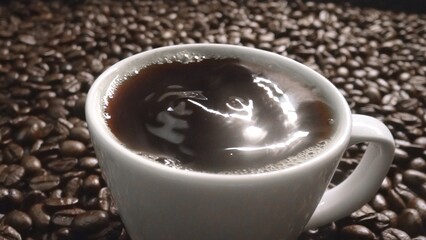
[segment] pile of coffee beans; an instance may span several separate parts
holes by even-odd
[[[303,1],[201,0],[171,1],[106,1],[96,0],[78,1],[43,0],[15,1],[0,2],[0,239],[16,240],[93,239],[129,239],[99,168],[85,120],[84,107],[87,92],[96,77],[110,65],[128,56],[149,49],[172,44],[209,42],[237,44],[264,49],[293,58],[311,67],[325,76],[337,86],[350,104],[353,112],[373,116],[383,121],[391,130],[396,140],[397,149],[394,162],[380,189],[370,202],[343,219],[317,229],[307,231],[298,239],[399,239],[426,239],[426,55],[426,14],[405,12],[400,9],[388,10],[370,8],[346,2],[342,3]],[[365,144],[349,147],[332,181],[331,188],[347,177],[356,166],[365,148]]]

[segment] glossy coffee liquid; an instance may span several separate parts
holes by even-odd
[[[105,108],[106,122],[112,132],[121,143],[136,152],[172,167],[206,172],[245,173],[261,172],[278,169],[306,160],[319,151],[332,133],[331,120],[333,116],[330,108],[314,90],[304,85],[300,79],[293,79],[284,72],[264,71],[262,67],[232,58],[215,59],[211,58],[186,63],[178,62],[155,63],[145,67],[135,74],[122,79],[107,102]]]

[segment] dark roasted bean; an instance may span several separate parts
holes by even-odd
[[[375,221],[374,221],[370,224],[374,225],[371,228],[373,231],[378,232],[383,230],[389,227],[390,225],[390,218],[386,215],[381,213],[377,213]]]
[[[21,162],[21,166],[24,167],[25,171],[25,172],[32,173],[36,172],[37,171],[41,168],[41,164],[40,160],[37,157],[30,155],[26,156],[24,156]]]
[[[420,215],[418,211],[414,209],[408,208],[402,211],[399,215],[398,222],[398,227],[406,232],[412,237],[418,236],[420,234],[424,232],[423,223]]]
[[[99,191],[98,197],[99,201],[99,206],[102,210],[107,211],[112,215],[114,216],[118,216],[118,210],[113,199],[109,189],[106,186]]]
[[[73,209],[68,209],[62,210],[55,212],[52,218],[52,223],[57,226],[64,227],[70,227],[75,217],[85,212],[83,209],[77,208],[71,208]]]
[[[14,189],[9,189],[0,187],[0,212],[6,212],[7,210],[15,208],[19,206],[23,201],[23,195],[20,190]]]
[[[399,164],[403,164],[407,163],[410,159],[409,158],[409,154],[404,150],[400,148],[396,148],[395,151],[395,159],[394,157],[395,162]]]
[[[78,141],[72,140],[67,140],[60,144],[60,151],[63,157],[78,157],[82,155],[86,150],[86,146],[82,143]]]
[[[426,163],[425,159],[421,158],[422,157],[418,157],[414,159],[410,162],[410,164],[409,168],[412,169],[422,172],[426,172]]]
[[[420,184],[426,183],[426,173],[421,172],[416,170],[408,169],[410,170],[406,170],[403,174],[403,181],[410,185],[415,186],[422,185]]]
[[[69,158],[64,158],[55,160],[48,163],[47,166],[49,169],[57,173],[61,173],[70,171],[71,170],[78,164],[78,160],[75,158],[67,157]]]
[[[24,149],[19,145],[14,143],[11,143],[7,145],[6,146],[3,150],[4,162],[7,163],[15,163],[19,162],[22,158],[24,153]]]
[[[127,235],[121,223],[119,222],[113,222],[109,223],[107,227],[106,227],[101,230],[89,235],[90,240],[91,239],[113,239],[126,240],[130,240],[130,239]],[[84,235],[83,233],[79,236]]]
[[[388,203],[392,210],[399,212],[403,210],[406,206],[404,201],[403,200],[398,194],[395,190],[391,189],[386,195],[385,197]]]
[[[84,127],[75,127],[70,130],[70,137],[78,141],[84,142],[88,142],[90,141],[90,137],[88,129]]]
[[[94,211],[90,211],[80,214],[74,218],[73,222],[72,223],[72,229],[77,232],[84,233],[88,233],[96,231],[101,229],[107,226],[108,224],[109,218],[107,212],[103,211],[95,210]]]
[[[44,210],[44,205],[41,203],[40,203],[33,205],[29,210],[29,214],[32,220],[34,225],[36,228],[41,230],[46,228],[49,226],[51,218]]]
[[[52,190],[49,194],[49,198],[52,199],[58,199],[62,198],[62,189],[56,189]]]
[[[68,197],[64,197],[66,198],[49,198],[44,201],[45,207],[51,210],[55,210],[69,208],[77,204],[79,200],[78,198]]]
[[[99,176],[97,175],[92,174],[92,175],[87,176],[84,180],[82,185],[85,191],[93,191],[93,192],[97,191],[101,188],[101,184]]]
[[[18,36],[19,41],[21,41],[23,43],[30,45],[34,45],[36,44],[36,40],[35,40],[34,36],[27,34],[22,34]]]
[[[360,225],[350,225],[343,227],[340,232],[340,235],[341,239],[366,239],[376,239],[376,237],[374,233],[369,229],[364,226]]]
[[[385,177],[385,178],[382,183],[380,189],[382,192],[386,192],[390,190],[392,187],[392,183],[390,179],[388,178],[390,177]]]
[[[86,176],[88,174],[84,171],[69,171],[71,172],[67,172],[62,175],[62,178],[65,179],[73,178],[77,177],[82,178]]]
[[[398,194],[403,199],[405,203],[409,202],[411,199],[416,198],[416,194],[410,190],[407,186],[401,183],[394,188],[394,189]]]
[[[10,226],[17,230],[17,231],[22,233],[30,229],[32,225],[32,219],[25,213],[21,211],[15,210],[14,210],[10,212],[5,216],[4,221],[5,224]]]
[[[43,202],[46,197],[46,196],[42,191],[36,190],[31,190],[25,197],[24,201],[27,206],[31,206],[37,203],[39,203]]]
[[[63,227],[61,228],[59,228],[55,233],[57,237],[58,240],[63,239],[70,239],[70,234],[71,236],[70,230],[69,228]]]
[[[0,224],[0,239],[9,240],[20,240],[22,239],[20,234],[12,227],[7,225]]]
[[[403,231],[395,228],[388,228],[382,232],[381,236],[383,240],[409,240],[411,239],[409,235]]]
[[[421,219],[422,219],[423,223],[426,223],[426,201],[422,199],[417,197],[410,200],[407,205],[408,208],[412,208],[417,210],[420,215]]]
[[[16,184],[21,180],[25,173],[25,169],[22,167],[18,165],[12,164],[13,165],[6,166],[6,167],[2,169],[0,167],[0,184],[7,187],[12,186]]]
[[[79,160],[79,166],[84,169],[94,169],[94,168],[98,167],[98,160],[96,158],[92,157],[84,157]]]
[[[386,215],[389,219],[389,223],[390,227],[397,227],[398,221],[398,216],[394,211],[390,210],[385,210],[381,212],[382,214]]]
[[[52,175],[40,175],[42,176],[37,176],[31,179],[30,182],[30,187],[35,190],[39,190],[43,191],[50,190],[58,186],[60,182],[60,178],[58,176]]]
[[[410,239],[413,240],[426,240],[426,236],[417,236],[417,237]]]
[[[79,193],[80,188],[83,183],[83,180],[77,177],[76,177],[69,180],[65,187],[65,191],[64,193],[65,197],[77,197]]]
[[[381,194],[376,194],[372,201],[371,201],[370,205],[378,212],[388,209],[388,206],[385,197]]]

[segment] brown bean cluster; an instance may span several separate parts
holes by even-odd
[[[345,218],[320,228],[307,231],[298,239],[381,239],[385,240],[426,239],[426,112],[426,14],[404,12],[397,8],[392,11],[361,7],[347,3],[326,3],[309,1],[199,0],[173,1],[103,1],[97,0],[51,1],[32,0],[28,1],[1,1],[0,6],[0,239],[52,240],[57,239],[129,239],[99,168],[85,120],[84,107],[87,92],[96,77],[109,66],[123,58],[142,51],[166,45],[203,42],[236,44],[263,49],[290,57],[309,66],[324,75],[337,86],[350,105],[353,112],[373,116],[383,121],[391,130],[396,140],[397,148],[394,162],[380,189],[371,201]],[[357,144],[348,149],[330,186],[336,185],[348,176],[356,166],[366,146]]]

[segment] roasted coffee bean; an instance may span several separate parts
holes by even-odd
[[[98,167],[98,160],[96,158],[92,157],[84,157],[79,160],[79,165],[81,168],[89,170],[89,169],[93,169],[97,167]]]
[[[34,154],[35,155],[40,158],[43,158],[47,156],[55,155],[59,153],[59,145],[56,143],[49,143],[41,142],[41,144],[38,148],[38,149],[33,152]]]
[[[405,202],[403,200],[399,194],[393,189],[389,190],[391,191],[388,191],[385,197],[391,209],[395,211],[395,212],[399,212],[403,210],[406,206]]]
[[[40,175],[42,176],[37,176],[31,179],[29,184],[32,189],[36,190],[45,191],[50,190],[56,187],[60,184],[60,179],[58,176],[52,175]]]
[[[372,201],[371,200],[370,204],[374,209],[374,210],[378,212],[388,209],[388,205],[385,198],[382,194],[376,194]]]
[[[33,205],[29,210],[29,215],[31,218],[35,227],[40,230],[46,229],[49,225],[51,220],[50,214],[49,216],[44,210],[44,204],[40,203]]]
[[[418,235],[423,233],[424,232],[423,223],[420,215],[418,211],[414,209],[408,208],[402,211],[399,215],[398,222],[398,228],[405,231],[406,232],[412,237],[418,236]]]
[[[49,197],[51,199],[58,199],[62,198],[62,190],[60,189],[55,189],[51,191],[50,190]]]
[[[376,213],[372,207],[370,205],[366,204],[365,204],[358,210],[350,214],[350,218],[355,222],[358,223],[367,220],[376,218],[375,217],[375,213]]]
[[[17,189],[12,189],[4,188],[0,187],[0,212],[4,212],[7,210],[15,208],[19,206],[23,201],[23,196],[22,192]]]
[[[21,166],[24,167],[26,173],[34,173],[36,172],[42,167],[41,164],[40,160],[36,157],[31,155],[26,155],[28,156],[24,156],[21,161]]]
[[[409,168],[412,169],[422,172],[426,172],[426,163],[425,159],[421,158],[422,157],[418,157],[414,159],[410,162]]]
[[[373,226],[369,227],[374,231],[377,232],[381,231],[389,227],[390,225],[390,218],[386,215],[381,213],[377,213],[375,221],[372,221],[372,222],[368,224]]]
[[[84,127],[75,127],[70,130],[70,137],[73,139],[78,140],[76,141],[86,142],[86,143],[90,141],[90,137],[88,129]]]
[[[25,173],[25,169],[19,165],[13,164],[2,168],[0,168],[0,184],[4,186],[8,187],[12,186],[16,184],[21,180]]]
[[[407,169],[403,174],[403,181],[407,183],[408,185],[415,186],[422,185],[420,184],[426,183],[426,173],[421,172],[416,170],[411,169]]]
[[[417,190],[416,193],[418,193],[418,195],[424,199],[426,199],[426,183],[423,184],[415,189]]]
[[[93,174],[88,176],[84,179],[83,184],[82,186],[85,191],[94,191],[92,192],[98,191],[101,187],[101,182],[99,176]]]
[[[78,160],[75,158],[68,157],[66,158],[58,159],[50,162],[47,164],[47,168],[48,168],[54,172],[59,173],[67,172],[71,170],[78,164]]]
[[[417,145],[418,145],[422,146],[426,148],[426,138],[425,136],[421,136],[421,137],[416,138],[413,143]]]
[[[65,187],[64,196],[67,197],[77,197],[79,193],[81,185],[83,184],[83,180],[80,178],[77,177],[70,179],[67,183]]]
[[[12,227],[7,225],[0,224],[0,239],[9,240],[20,240],[22,239],[20,234]]]
[[[343,227],[340,231],[340,238],[343,239],[373,239],[371,240],[376,239],[376,237],[374,233],[369,229],[364,226],[360,225],[350,225]]]
[[[52,218],[52,222],[55,226],[64,227],[70,227],[75,217],[85,212],[85,210],[78,208],[73,208],[71,209],[67,209],[58,211],[53,214]]]
[[[109,218],[107,212],[98,210],[93,210],[95,211],[87,211],[89,212],[82,213],[75,217],[72,223],[72,230],[81,233],[90,233],[99,230],[108,226]]]
[[[96,210],[98,207],[99,200],[94,196],[91,195],[93,194],[83,194],[83,196],[81,196],[81,203],[84,208],[90,210]]]
[[[398,194],[404,201],[406,203],[410,201],[412,199],[417,197],[417,195],[407,186],[401,183],[400,183],[396,185],[398,186],[393,187],[395,188],[394,189]]]
[[[27,34],[22,34],[18,36],[19,41],[26,44],[31,45],[35,45],[37,43],[35,38],[34,37],[34,36]]]
[[[69,208],[77,204],[79,200],[78,198],[68,197],[64,197],[66,198],[51,198],[45,199],[44,203],[46,207],[46,209],[53,211],[60,209],[64,209]]]
[[[71,172],[67,172],[62,175],[62,178],[66,180],[72,178],[78,177],[79,178],[84,178],[87,174],[87,172],[83,171],[69,171]]]
[[[110,222],[107,227],[106,227],[101,230],[94,233],[88,235],[89,240],[90,239],[113,239],[126,240],[130,240],[130,238],[129,238],[124,230],[123,225],[119,222],[114,221],[116,222]],[[78,233],[74,235],[77,237],[81,237],[87,235],[84,233]]]
[[[417,210],[420,215],[421,219],[422,219],[423,223],[426,223],[426,201],[420,198],[417,197],[410,200],[407,205],[408,208],[412,208]]]
[[[3,150],[3,156],[4,162],[8,164],[15,163],[19,162],[22,158],[24,154],[24,149],[19,145],[14,143],[10,143],[6,145],[6,146]]]
[[[70,239],[71,237],[71,233],[70,229],[66,227],[61,227],[63,228],[60,228],[56,231],[54,232],[58,240],[65,239]]]
[[[395,154],[394,159],[397,164],[405,164],[409,162],[410,158],[409,154],[404,150],[400,148],[396,148],[395,150]]]
[[[388,178],[390,177],[385,177],[385,178],[382,183],[380,189],[380,190],[382,193],[386,193],[388,191],[392,188],[392,183],[390,179]]]
[[[403,175],[402,173],[398,171],[399,172],[397,172],[394,174],[393,175],[392,182],[394,186],[399,184],[402,183],[403,179]]]
[[[25,213],[21,211],[15,210],[14,210],[10,212],[4,217],[4,222],[5,224],[10,226],[17,230],[18,232],[22,233],[28,230],[32,227],[32,219]]]
[[[31,190],[25,197],[24,201],[25,205],[30,206],[34,205],[34,204],[43,202],[46,197],[46,196],[42,191],[36,190]]]
[[[107,211],[112,215],[114,216],[118,216],[118,210],[113,199],[109,189],[106,186],[99,191],[98,198],[99,202],[99,206],[102,210]]]
[[[60,144],[60,151],[63,157],[78,157],[82,155],[86,150],[86,146],[81,142],[73,140],[67,140]]]
[[[392,227],[397,227],[398,221],[398,216],[394,211],[390,210],[385,210],[381,212],[382,214],[387,216],[389,219],[389,226]]]
[[[383,240],[409,240],[411,239],[409,235],[403,231],[395,228],[389,228],[385,230],[381,233],[381,236]]]

